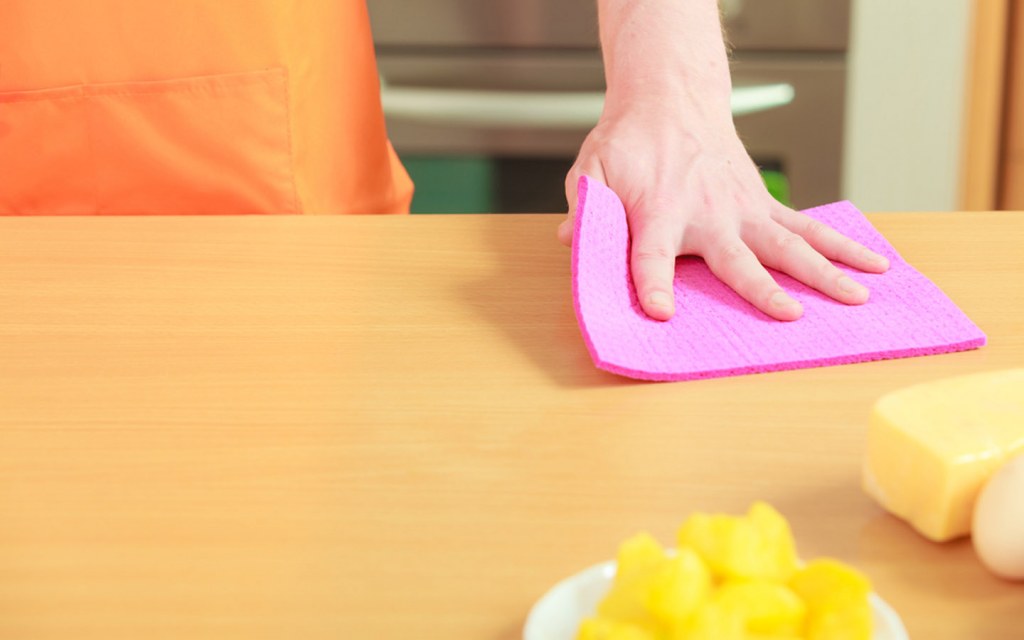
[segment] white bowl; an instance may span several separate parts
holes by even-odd
[[[598,603],[609,590],[616,570],[616,561],[608,561],[589,568],[562,581],[549,590],[532,608],[525,624],[523,636],[524,640],[574,640],[579,626],[583,619],[593,614]],[[910,640],[899,617],[891,607],[873,592],[870,596],[874,629],[873,640]]]

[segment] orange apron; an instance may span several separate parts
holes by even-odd
[[[355,0],[0,0],[0,214],[97,214],[394,213],[407,211],[413,186],[388,142],[380,102],[378,77],[365,2]]]

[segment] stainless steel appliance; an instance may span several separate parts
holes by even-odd
[[[558,114],[560,103],[581,102],[604,91],[604,81],[597,34],[595,0],[368,0],[384,87],[383,95],[391,140],[418,183],[417,209],[426,210],[563,211],[562,180],[595,116]],[[792,95],[777,102],[779,106],[736,117],[739,132],[759,165],[778,171],[788,179],[792,203],[799,208],[838,199],[850,0],[722,0],[727,32],[733,49],[733,85],[743,89],[791,87]],[[476,117],[435,108],[438,100],[481,98]],[[397,101],[399,95],[423,100]]]

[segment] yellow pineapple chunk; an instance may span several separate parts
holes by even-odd
[[[665,560],[667,556],[665,551],[657,540],[648,533],[643,532],[633,536],[622,543],[619,548],[617,556],[617,573],[620,574],[646,570],[659,565]]]
[[[715,594],[715,601],[725,609],[737,612],[744,621],[745,629],[751,633],[773,636],[786,635],[800,635],[808,607],[799,596],[783,584],[766,581],[727,581],[718,588]]]
[[[628,623],[644,627],[654,627],[657,621],[649,607],[652,592],[658,577],[660,567],[667,562],[667,557],[662,547],[653,537],[646,533],[640,533],[628,539],[619,546],[616,574],[610,591],[598,605],[598,615],[602,618]]]
[[[805,635],[808,640],[870,640],[872,633],[872,616],[868,598],[871,588],[869,581],[855,569],[835,560],[818,559],[796,572],[788,586],[808,604],[808,612]]]
[[[694,614],[706,601],[712,586],[710,572],[700,557],[693,550],[683,548],[675,557],[665,560],[655,573],[647,601],[648,609],[658,620],[669,625],[680,623]]]
[[[703,607],[693,616],[684,622],[673,627],[669,640],[747,640],[742,619],[739,614],[722,607],[711,601]]]
[[[617,553],[618,568],[609,592],[597,606],[597,615],[582,622],[576,640],[871,640],[872,620],[869,598],[871,586],[867,579],[854,569],[836,560],[820,559],[798,569],[795,545],[788,523],[776,510],[764,503],[754,503],[745,516],[694,514],[678,530],[679,553],[669,554],[650,534],[640,533],[623,542]]]
[[[596,617],[584,620],[577,633],[576,640],[656,640],[656,636],[641,627],[605,618]]]
[[[678,546],[692,548],[704,559],[716,577],[724,579],[755,579],[785,581],[793,574],[797,564],[795,546],[788,524],[780,514],[767,504],[758,502],[751,507],[746,517],[735,517],[724,515],[695,514],[684,523],[678,534]]]

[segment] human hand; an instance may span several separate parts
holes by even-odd
[[[653,319],[668,320],[676,311],[673,286],[676,256],[700,255],[717,277],[757,308],[777,320],[796,320],[804,313],[801,305],[783,291],[764,267],[774,268],[841,302],[852,305],[865,303],[870,292],[831,263],[833,259],[865,272],[880,273],[888,269],[887,259],[810,217],[784,206],[771,197],[729,119],[710,120],[690,119],[684,127],[680,113],[666,106],[655,104],[607,113],[586,139],[565,183],[570,216],[558,228],[558,238],[571,246],[577,184],[581,174],[602,181],[616,192],[624,204],[631,238],[631,273],[642,309]]]

